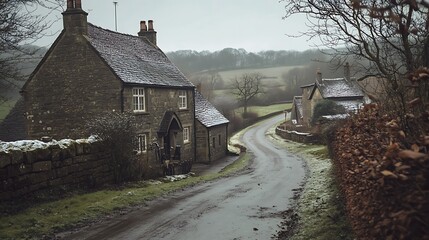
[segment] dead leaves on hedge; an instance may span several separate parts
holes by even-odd
[[[372,104],[366,107],[344,126],[337,131],[336,138],[333,143],[333,147],[335,154],[334,161],[345,197],[347,210],[351,221],[352,226],[358,239],[429,239],[429,177],[429,122],[427,122],[420,138],[410,140],[396,119],[380,114],[378,105]]]

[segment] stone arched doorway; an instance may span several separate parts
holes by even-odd
[[[166,111],[160,125],[158,132],[158,136],[163,139],[163,143],[164,155],[167,159],[175,159],[180,160],[180,145],[181,143],[178,138],[178,132],[182,132],[183,128],[179,118],[173,111]]]

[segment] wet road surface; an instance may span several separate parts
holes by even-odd
[[[270,239],[279,229],[278,225],[282,222],[281,213],[291,207],[292,190],[299,187],[304,180],[305,172],[302,161],[269,141],[265,136],[267,129],[282,119],[282,115],[270,119],[248,130],[243,136],[242,141],[254,157],[254,162],[245,173],[200,185],[168,196],[152,202],[147,206],[128,214],[117,217],[107,222],[96,224],[64,238],[69,239],[173,239],[177,240],[202,239]]]

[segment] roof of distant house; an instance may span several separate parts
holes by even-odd
[[[197,91],[195,91],[195,115],[198,121],[202,123],[205,127],[211,127],[224,124],[229,123],[229,120],[224,117],[211,103],[202,96],[202,94]]]
[[[98,51],[100,55],[113,70],[116,74],[123,82],[131,84],[138,84],[174,87],[193,87],[193,85],[183,74],[167,57],[158,47],[149,42],[146,38],[142,37],[129,35],[115,32],[98,27],[88,23],[88,39],[92,46]]]
[[[313,94],[316,87],[318,88],[321,94],[324,99],[333,98],[360,98],[364,97],[364,93],[357,83],[353,80],[347,80],[344,78],[337,78],[335,79],[324,79],[321,81],[316,81],[316,85],[313,91]],[[313,96],[311,94],[310,98]]]

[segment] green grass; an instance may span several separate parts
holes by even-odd
[[[287,72],[294,68],[298,67],[300,66],[283,66],[283,67],[261,68],[256,68],[242,69],[226,71],[219,72],[219,74],[225,82],[225,86],[226,85],[230,84],[232,79],[236,77],[240,77],[242,74],[247,73],[253,73],[257,72],[269,78],[267,78],[262,80],[263,84],[266,86],[270,86],[272,87],[277,86],[280,84],[284,85],[282,79],[282,75]]]
[[[190,186],[230,175],[245,168],[250,160],[250,155],[244,154],[237,160],[218,173],[188,178],[180,181],[163,183],[155,185],[149,184],[143,181],[130,184],[120,189],[107,189],[84,194],[77,194],[67,198],[45,203],[38,204],[24,209],[14,214],[4,215],[0,216],[0,239],[16,239],[41,238],[44,236],[48,236],[54,232],[64,230],[73,226],[85,223],[129,207],[143,204],[147,201],[168,193]],[[9,208],[3,202],[1,209]],[[16,203],[10,203],[14,208],[17,209]]]
[[[16,102],[16,100],[10,100],[0,104],[0,122],[6,117],[15,104]]]
[[[298,199],[296,213],[298,216],[297,228],[290,239],[295,240],[302,240],[311,239],[320,240],[353,239],[352,232],[346,217],[342,199],[339,191],[339,187],[335,179],[333,166],[330,160],[327,147],[323,145],[317,145],[303,144],[290,141],[286,141],[275,134],[274,129],[270,129],[268,135],[279,145],[286,148],[291,152],[305,159],[308,168],[309,174],[302,193]]]
[[[318,145],[307,145],[291,143],[291,151],[303,156],[307,163],[310,174],[298,203],[297,213],[299,217],[298,229],[294,235],[289,239],[296,240],[312,239],[317,240],[353,239],[350,227],[345,216],[341,198],[337,183],[335,181],[334,171],[326,146]]]

